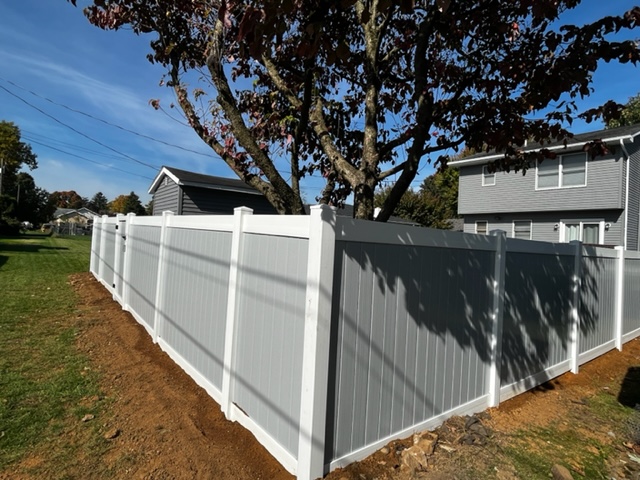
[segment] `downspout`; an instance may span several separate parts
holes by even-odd
[[[629,189],[630,167],[630,156],[624,144],[622,137],[619,141],[622,149],[626,157],[627,166],[626,170],[625,187],[625,204],[624,223],[623,246],[624,250],[627,251],[628,225],[629,199]]]

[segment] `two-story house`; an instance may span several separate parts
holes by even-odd
[[[489,172],[488,162],[501,158],[502,154],[484,153],[450,162],[451,167],[460,168],[459,185],[458,213],[464,217],[464,232],[484,234],[496,229],[505,231],[509,237],[558,242],[580,240],[587,244],[620,245],[629,250],[640,250],[640,124],[575,135],[566,145],[562,141],[544,146],[557,153],[557,158],[536,162],[524,173]],[[582,150],[586,142],[603,140],[610,150],[609,154],[593,158]],[[541,146],[531,146],[524,151],[534,151]]]

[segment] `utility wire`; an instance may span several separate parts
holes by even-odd
[[[12,96],[51,119],[76,133],[101,146],[137,163],[157,171],[159,167],[140,161],[101,142],[65,123],[34,105],[0,84],[0,88]]]
[[[21,86],[9,80],[0,77],[1,80],[48,102],[66,109],[70,111],[84,116],[118,129],[137,136],[143,138],[168,146],[199,155],[207,157],[211,157],[211,154],[202,152],[192,149],[164,141],[153,137],[121,126],[100,118],[93,115],[73,108],[53,100]],[[183,125],[187,125],[175,119],[163,110],[163,113],[173,120]]]
[[[28,138],[28,136],[24,136],[30,143],[34,143],[42,146],[65,154],[95,164],[131,175],[139,177],[150,180],[153,180],[153,178],[144,175],[138,174],[109,165],[86,158],[75,154],[32,139]]]

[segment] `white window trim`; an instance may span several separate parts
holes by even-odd
[[[561,219],[560,222],[559,242],[566,243],[567,241],[565,238],[565,226],[568,222],[570,224],[580,223],[580,237],[583,238],[583,228],[584,224],[599,224],[599,235],[598,244],[604,244],[605,228],[605,223],[604,219]]]
[[[536,160],[535,184],[535,191],[541,191],[580,188],[584,188],[587,186],[588,170],[588,166],[589,162],[587,157],[587,153],[585,151],[585,181],[584,185],[562,186],[562,185],[551,187],[538,187],[538,168],[539,162],[540,161]],[[562,170],[563,168],[562,159],[566,155],[559,155],[558,158],[558,166],[559,182],[562,183],[563,174]],[[565,154],[570,156],[571,154],[580,153],[580,152]],[[548,161],[553,159],[547,159]]]
[[[488,171],[488,167],[489,166],[485,165],[482,168],[482,186],[495,186],[496,184],[496,172],[490,173]],[[489,183],[485,182],[486,176],[491,176],[493,179],[493,183]]]
[[[489,229],[489,222],[487,221],[475,221],[475,225],[474,226],[475,230],[474,230],[477,235],[478,233],[478,224],[481,223],[487,224],[486,225],[486,232],[482,235],[488,235],[490,230]]]
[[[529,222],[530,226],[529,231],[529,240],[532,240],[533,234],[533,221],[528,219],[516,219],[512,221],[512,238],[516,238],[515,235],[515,223],[518,222]]]

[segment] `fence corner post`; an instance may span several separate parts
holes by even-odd
[[[238,207],[234,209],[234,218],[232,234],[227,301],[224,350],[223,357],[222,388],[221,389],[221,409],[227,419],[234,420],[231,410],[232,400],[232,384],[235,342],[235,327],[237,312],[237,291],[239,287],[239,272],[242,261],[242,245],[245,216],[253,214],[253,210],[246,207]]]
[[[134,221],[136,215],[133,213],[128,213],[126,216],[126,226],[127,238],[125,242],[125,253],[123,269],[123,276],[122,280],[123,282],[122,297],[123,303],[122,308],[126,311],[131,310],[129,305],[130,299],[131,260],[132,252],[131,244],[132,236],[132,229],[131,227]]]
[[[162,327],[164,319],[163,311],[164,307],[165,270],[167,251],[166,247],[167,239],[167,230],[170,220],[174,213],[170,211],[163,211],[162,216],[160,240],[158,258],[158,263],[156,285],[156,292],[154,304],[153,337],[154,344],[158,342],[158,338],[162,338]]]
[[[574,257],[574,271],[572,285],[572,292],[573,294],[571,312],[569,338],[570,364],[571,372],[575,374],[579,373],[580,329],[580,315],[579,311],[580,305],[582,267],[582,242],[576,240],[569,242],[574,245],[575,250]]]
[[[297,478],[301,480],[310,480],[324,476],[325,438],[329,367],[329,354],[331,327],[333,278],[336,231],[336,210],[326,205],[311,206],[310,217],[309,246],[304,326],[302,374],[298,451]]]
[[[500,402],[501,376],[502,344],[503,321],[504,313],[506,261],[506,232],[499,230],[494,230],[489,233],[496,238],[496,247],[494,267],[493,296],[491,320],[492,322],[492,329],[490,339],[490,358],[489,383],[489,393],[488,406],[493,407],[498,406]]]
[[[616,298],[615,321],[615,346],[621,352],[623,344],[622,338],[623,336],[624,310],[624,284],[625,248],[622,246],[616,246],[615,249],[617,250],[618,256],[616,264],[616,283],[615,292]]]

